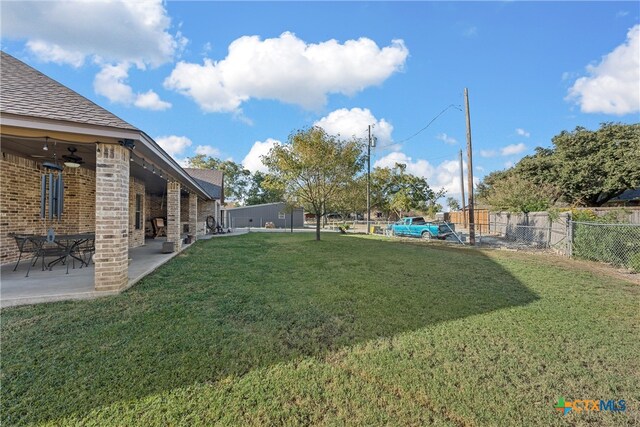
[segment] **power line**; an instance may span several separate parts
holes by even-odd
[[[412,139],[418,135],[425,130],[442,115],[451,108],[455,108],[462,112],[463,111],[460,106],[454,104],[450,104],[432,119],[428,124],[418,131],[409,137],[404,139],[397,142],[388,143],[388,144],[380,146],[379,148],[384,148],[392,145],[401,144],[406,142]]]

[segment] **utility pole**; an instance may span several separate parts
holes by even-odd
[[[475,245],[475,232],[474,209],[473,184],[473,174],[472,151],[471,124],[470,119],[468,89],[465,87],[464,93],[466,112],[467,144],[468,170],[468,186],[469,192],[468,197],[469,219],[469,242],[471,246]]]
[[[462,150],[461,148],[459,153],[460,173],[461,196],[461,198],[463,218],[463,228],[467,229],[467,221],[465,203],[465,192],[464,185],[463,162],[463,155]]]
[[[370,216],[371,212],[370,199],[370,161],[372,141],[371,126],[370,124],[368,127],[368,133],[367,156],[367,217],[366,228],[367,226],[366,234],[370,234]]]

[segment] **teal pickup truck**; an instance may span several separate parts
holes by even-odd
[[[452,235],[455,229],[454,224],[445,222],[431,222],[425,221],[423,217],[406,217],[388,226],[393,235],[402,236],[410,236],[419,237],[427,239],[436,239],[445,240],[447,236]]]

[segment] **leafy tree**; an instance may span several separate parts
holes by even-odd
[[[367,206],[366,201],[366,192],[367,188],[366,181],[366,175],[360,175],[340,187],[334,199],[329,208],[330,211],[340,213],[343,218],[347,218],[349,214],[356,213],[366,213]]]
[[[246,196],[245,205],[255,205],[269,203],[279,202],[284,200],[284,195],[282,191],[278,189],[269,188],[265,187],[264,183],[267,178],[267,174],[259,171],[258,171],[251,175],[251,184]]]
[[[627,189],[640,187],[640,124],[624,124],[604,123],[597,131],[591,131],[578,126],[573,132],[563,131],[552,139],[553,148],[537,148],[535,154],[523,158],[513,167],[505,171],[494,172],[486,176],[477,189],[477,197],[495,208],[508,206],[509,210],[528,209],[538,206],[551,206],[560,200],[575,206],[599,206]],[[513,191],[531,191],[522,195],[522,201],[517,201],[518,195]]]
[[[478,200],[489,205],[493,210],[516,212],[528,212],[543,211],[551,207],[555,198],[554,188],[547,184],[535,184],[530,180],[516,174],[509,174],[491,184],[491,189],[478,196]]]
[[[363,167],[362,145],[358,140],[343,141],[326,133],[322,128],[313,127],[294,132],[289,136],[286,144],[273,146],[268,155],[263,156],[263,162],[269,169],[269,174],[264,184],[267,188],[283,192],[286,200],[302,203],[308,211],[313,212],[316,217],[316,240],[320,240],[321,219],[327,208],[336,202],[336,198],[342,189],[352,181]]]
[[[564,199],[572,205],[599,206],[630,188],[640,187],[640,128],[640,124],[627,125],[623,124],[605,123],[597,130],[593,132],[579,126],[572,132],[563,131],[553,139],[556,175],[551,177],[562,191]]]
[[[458,211],[462,208],[460,208],[460,204],[456,199],[452,197],[448,197],[446,201],[448,208],[449,206],[450,211]]]
[[[252,173],[241,165],[230,160],[223,160],[212,157],[208,157],[202,154],[198,154],[193,157],[187,159],[190,167],[206,169],[215,169],[223,172],[225,197],[237,201],[242,201],[246,196]]]
[[[476,202],[489,204],[487,200],[495,191],[495,185],[499,182],[507,177],[511,173],[512,169],[504,170],[494,171],[486,175],[477,185],[475,191],[475,196]]]
[[[399,217],[404,213],[413,210],[426,211],[431,206],[435,210],[435,201],[444,195],[444,190],[434,192],[429,186],[425,178],[406,173],[406,164],[397,164],[392,168],[375,168],[372,174],[372,205],[386,214],[387,218],[394,211]]]
[[[428,203],[426,211],[428,217],[432,218],[436,218],[435,217],[437,213],[442,211],[443,210],[443,206],[441,204],[437,203],[434,201]]]

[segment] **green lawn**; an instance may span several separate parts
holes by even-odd
[[[481,251],[420,242],[411,243],[329,234],[316,243],[312,234],[255,234],[201,241],[122,295],[91,301],[57,303],[2,310],[1,406],[2,426],[29,424],[70,425],[381,425],[637,425],[640,421],[640,286],[581,269],[570,261],[505,251]],[[561,395],[567,399],[626,399],[628,410],[623,413],[557,413],[552,406]]]

